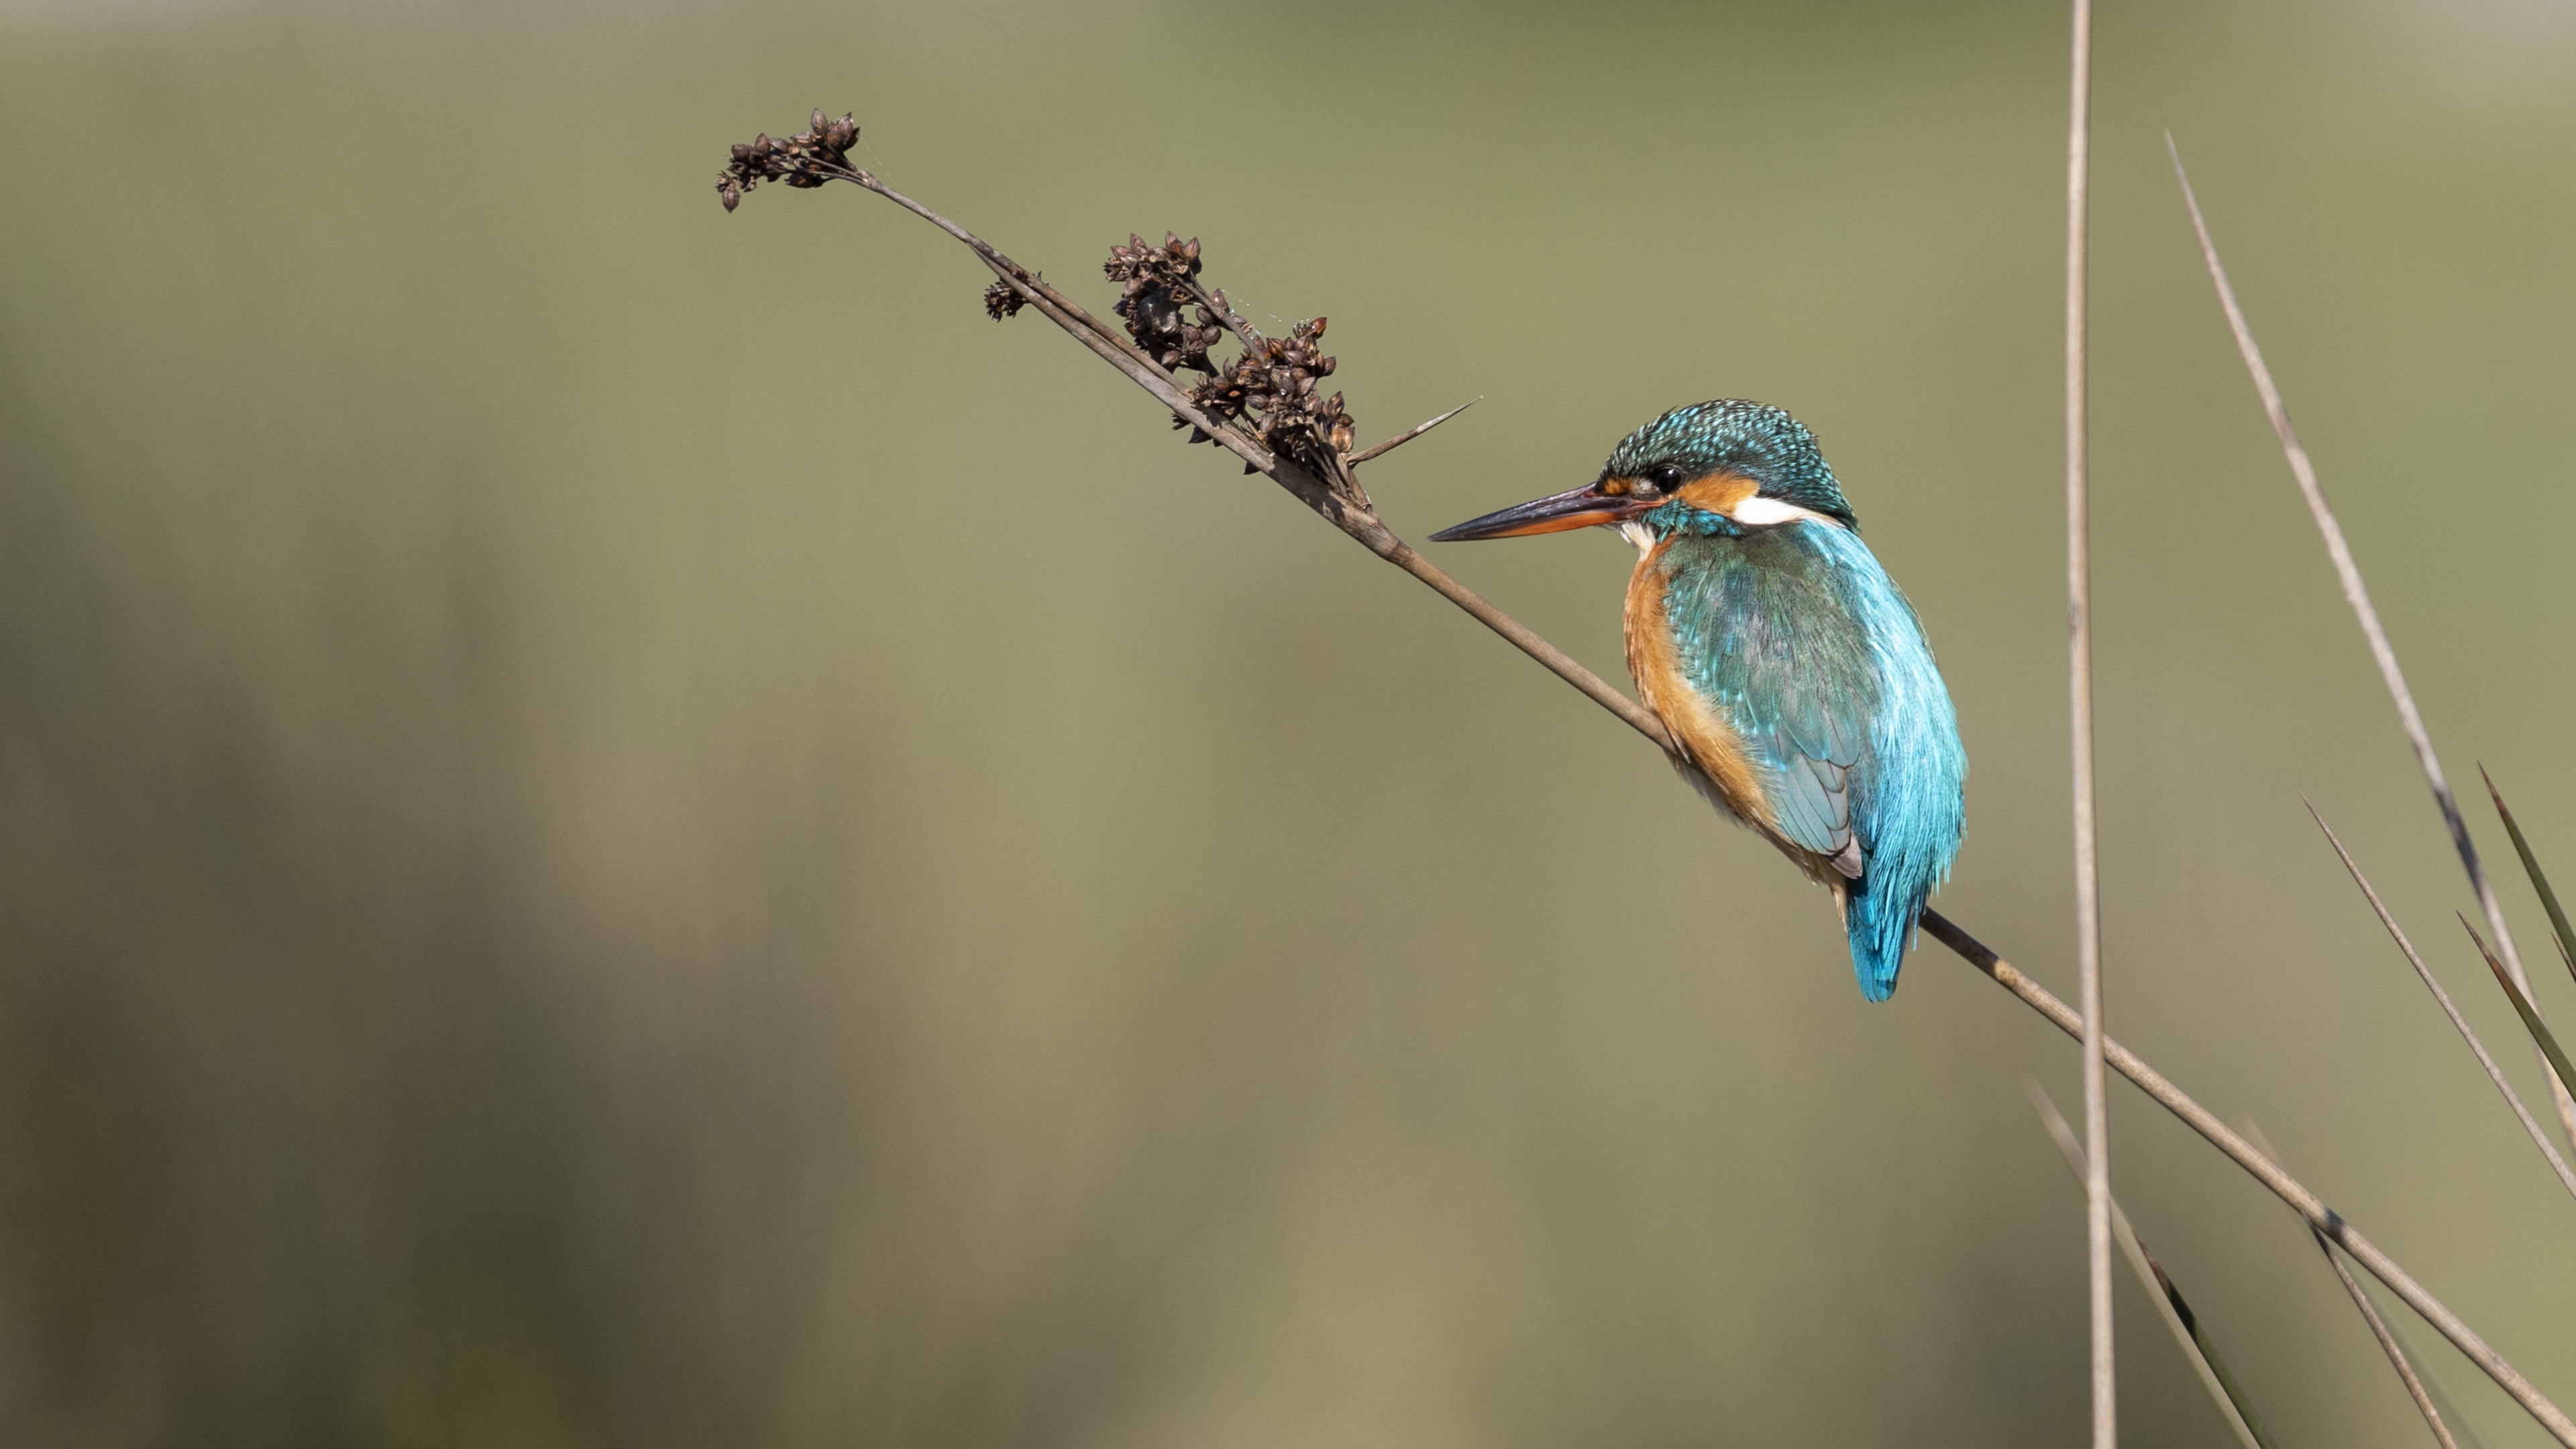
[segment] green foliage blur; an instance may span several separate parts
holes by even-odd
[[[1883,1008],[1859,1000],[1828,902],[1704,807],[1628,732],[1413,583],[1203,448],[1036,316],[988,322],[971,256],[873,197],[765,189],[727,217],[711,188],[727,144],[853,109],[865,163],[1101,307],[1107,245],[1176,228],[1264,327],[1324,312],[1364,443],[1477,395],[1481,407],[1364,472],[1406,536],[1587,479],[1622,432],[1679,402],[1759,396],[1809,421],[1940,650],[1972,752],[1969,846],[1941,908],[2071,996],[2059,380],[2065,14],[2056,5],[650,4],[0,0],[0,1442],[34,1446],[1295,1446],[2064,1445],[2085,1422],[2081,1198],[2018,1090],[2026,1072],[2074,1102],[2073,1047],[1934,946]],[[2531,0],[2104,6],[2098,27],[2096,512],[2111,1029],[2226,1116],[2251,1113],[2299,1171],[2563,1402],[2576,1393],[2572,1209],[2307,823],[2303,791],[2340,830],[2529,1093],[2540,1080],[2449,911],[2468,893],[2211,301],[2161,149],[2171,126],[2457,779],[2491,767],[2549,865],[2576,872],[2576,778],[2566,766],[2576,449],[2576,20]],[[2302,1231],[2271,1199],[2146,1103],[2116,1087],[2114,1184],[2286,1444],[2412,1445],[2423,1431]],[[1436,549],[1442,563],[1616,680],[1624,544],[1594,535]],[[2215,1445],[2224,1432],[2140,1297],[2122,1286],[2123,1418],[2132,1444]],[[2498,830],[2475,808],[2547,1008],[2576,1013]],[[2434,1362],[2493,1446],[2538,1442],[2501,1396],[2452,1357]]]

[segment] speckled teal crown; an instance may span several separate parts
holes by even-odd
[[[1637,477],[1660,465],[1674,465],[1693,477],[1723,470],[1737,472],[1756,481],[1760,494],[1824,514],[1856,529],[1857,520],[1810,431],[1784,410],[1751,400],[1720,399],[1674,409],[1632,433],[1617,446],[1605,465],[1603,476]]]

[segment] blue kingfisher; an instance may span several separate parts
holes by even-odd
[[[1832,894],[1846,927],[1860,991],[1871,1002],[1891,996],[1908,939],[1929,894],[1946,878],[1963,837],[1966,760],[1952,704],[1914,610],[1858,535],[1856,518],[1809,430],[1781,408],[1726,398],[1674,409],[1626,437],[1591,484],[1486,515],[1432,535],[1435,541],[1489,539],[1601,526],[1618,529],[1640,550],[1623,608],[1626,658],[1645,704],[1663,723],[1688,766],[1682,773],[1723,813],[1766,839]]]

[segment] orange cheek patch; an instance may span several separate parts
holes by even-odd
[[[1683,501],[1705,512],[1730,516],[1737,505],[1756,494],[1758,490],[1755,481],[1737,474],[1719,473],[1687,483],[1679,490],[1677,496]]]

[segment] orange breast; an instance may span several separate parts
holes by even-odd
[[[1641,558],[1630,579],[1622,624],[1627,662],[1646,706],[1655,713],[1683,751],[1717,789],[1716,803],[1763,834],[1778,841],[1774,818],[1762,791],[1759,772],[1729,720],[1687,683],[1666,617],[1664,601],[1666,578],[1660,561],[1668,540]]]

